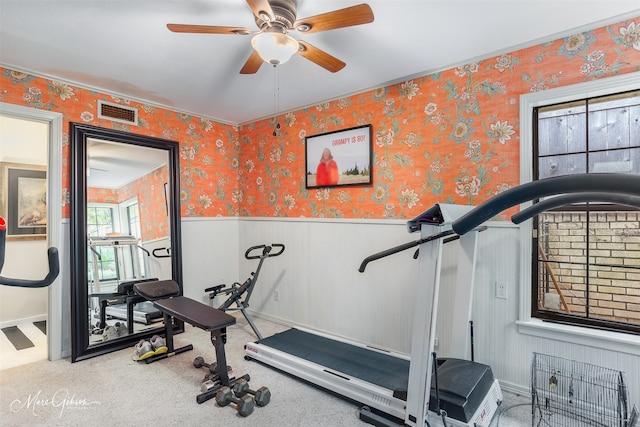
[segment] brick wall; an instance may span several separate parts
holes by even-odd
[[[589,299],[589,313],[590,317],[640,324],[640,211],[621,211],[619,212],[591,212],[587,239],[587,230],[586,213],[573,212],[555,213],[546,213],[540,216],[539,242],[541,250],[548,260],[548,264],[539,263],[540,307],[545,306],[544,293],[559,295],[552,280],[555,278],[568,309],[575,314],[586,314],[587,294]],[[567,311],[560,297],[546,296],[546,309],[553,309],[557,307],[562,311]],[[587,273],[589,278],[589,288],[587,293]],[[588,256],[589,268],[585,265]]]

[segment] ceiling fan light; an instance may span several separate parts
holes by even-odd
[[[264,61],[271,64],[276,65],[284,63],[289,60],[294,53],[298,51],[299,46],[297,40],[286,34],[270,32],[263,32],[253,37],[251,42],[253,47]]]

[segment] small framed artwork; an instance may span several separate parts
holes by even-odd
[[[5,218],[7,225],[6,240],[41,240],[46,238],[47,216],[47,189],[46,166],[38,165],[0,162],[0,215]]]
[[[370,124],[306,137],[305,146],[306,188],[315,188],[341,186],[372,185],[372,128]]]

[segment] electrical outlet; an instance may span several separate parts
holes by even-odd
[[[275,301],[279,301],[279,291],[275,290],[277,291],[274,291],[274,299]]]
[[[505,299],[507,299],[507,285],[505,282],[501,282],[497,281],[496,283],[495,281],[495,294],[496,298]]]

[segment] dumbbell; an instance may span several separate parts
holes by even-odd
[[[201,356],[199,356],[194,359],[193,364],[195,368],[207,367],[209,371],[205,376],[202,381],[203,383],[211,381],[216,382],[214,381],[219,380],[219,375],[217,371],[218,366],[216,361],[212,364],[207,364]],[[231,366],[227,365],[227,372],[231,380],[233,370]]]
[[[200,356],[199,356],[194,359],[193,364],[195,368],[207,367],[211,373],[217,373],[217,362],[212,363],[214,364],[209,364],[205,362],[204,358]]]
[[[241,397],[247,394],[249,394],[253,396],[256,405],[260,407],[266,406],[270,401],[271,394],[270,390],[266,387],[261,387],[255,391],[250,389],[249,382],[243,379],[241,379],[233,385],[233,391],[236,397]]]
[[[233,403],[236,405],[236,409],[239,415],[246,417],[252,413],[255,405],[255,403],[252,397],[248,395],[238,398],[234,397],[232,390],[226,386],[217,391],[216,397],[216,401],[219,406],[223,407]]]
[[[214,382],[214,385],[204,392],[198,395],[196,399],[197,403],[201,404],[215,397],[218,391],[222,386],[219,380],[216,382]],[[237,379],[230,380],[230,385],[233,386],[236,382],[241,380],[250,381],[250,377],[249,374],[246,374]]]
[[[220,380],[220,376],[217,372],[213,373],[212,372],[208,372],[204,377],[202,381],[203,383],[207,383],[211,381],[216,382]],[[231,367],[227,367],[227,373],[229,380],[231,380],[235,379],[235,377],[233,371]]]

